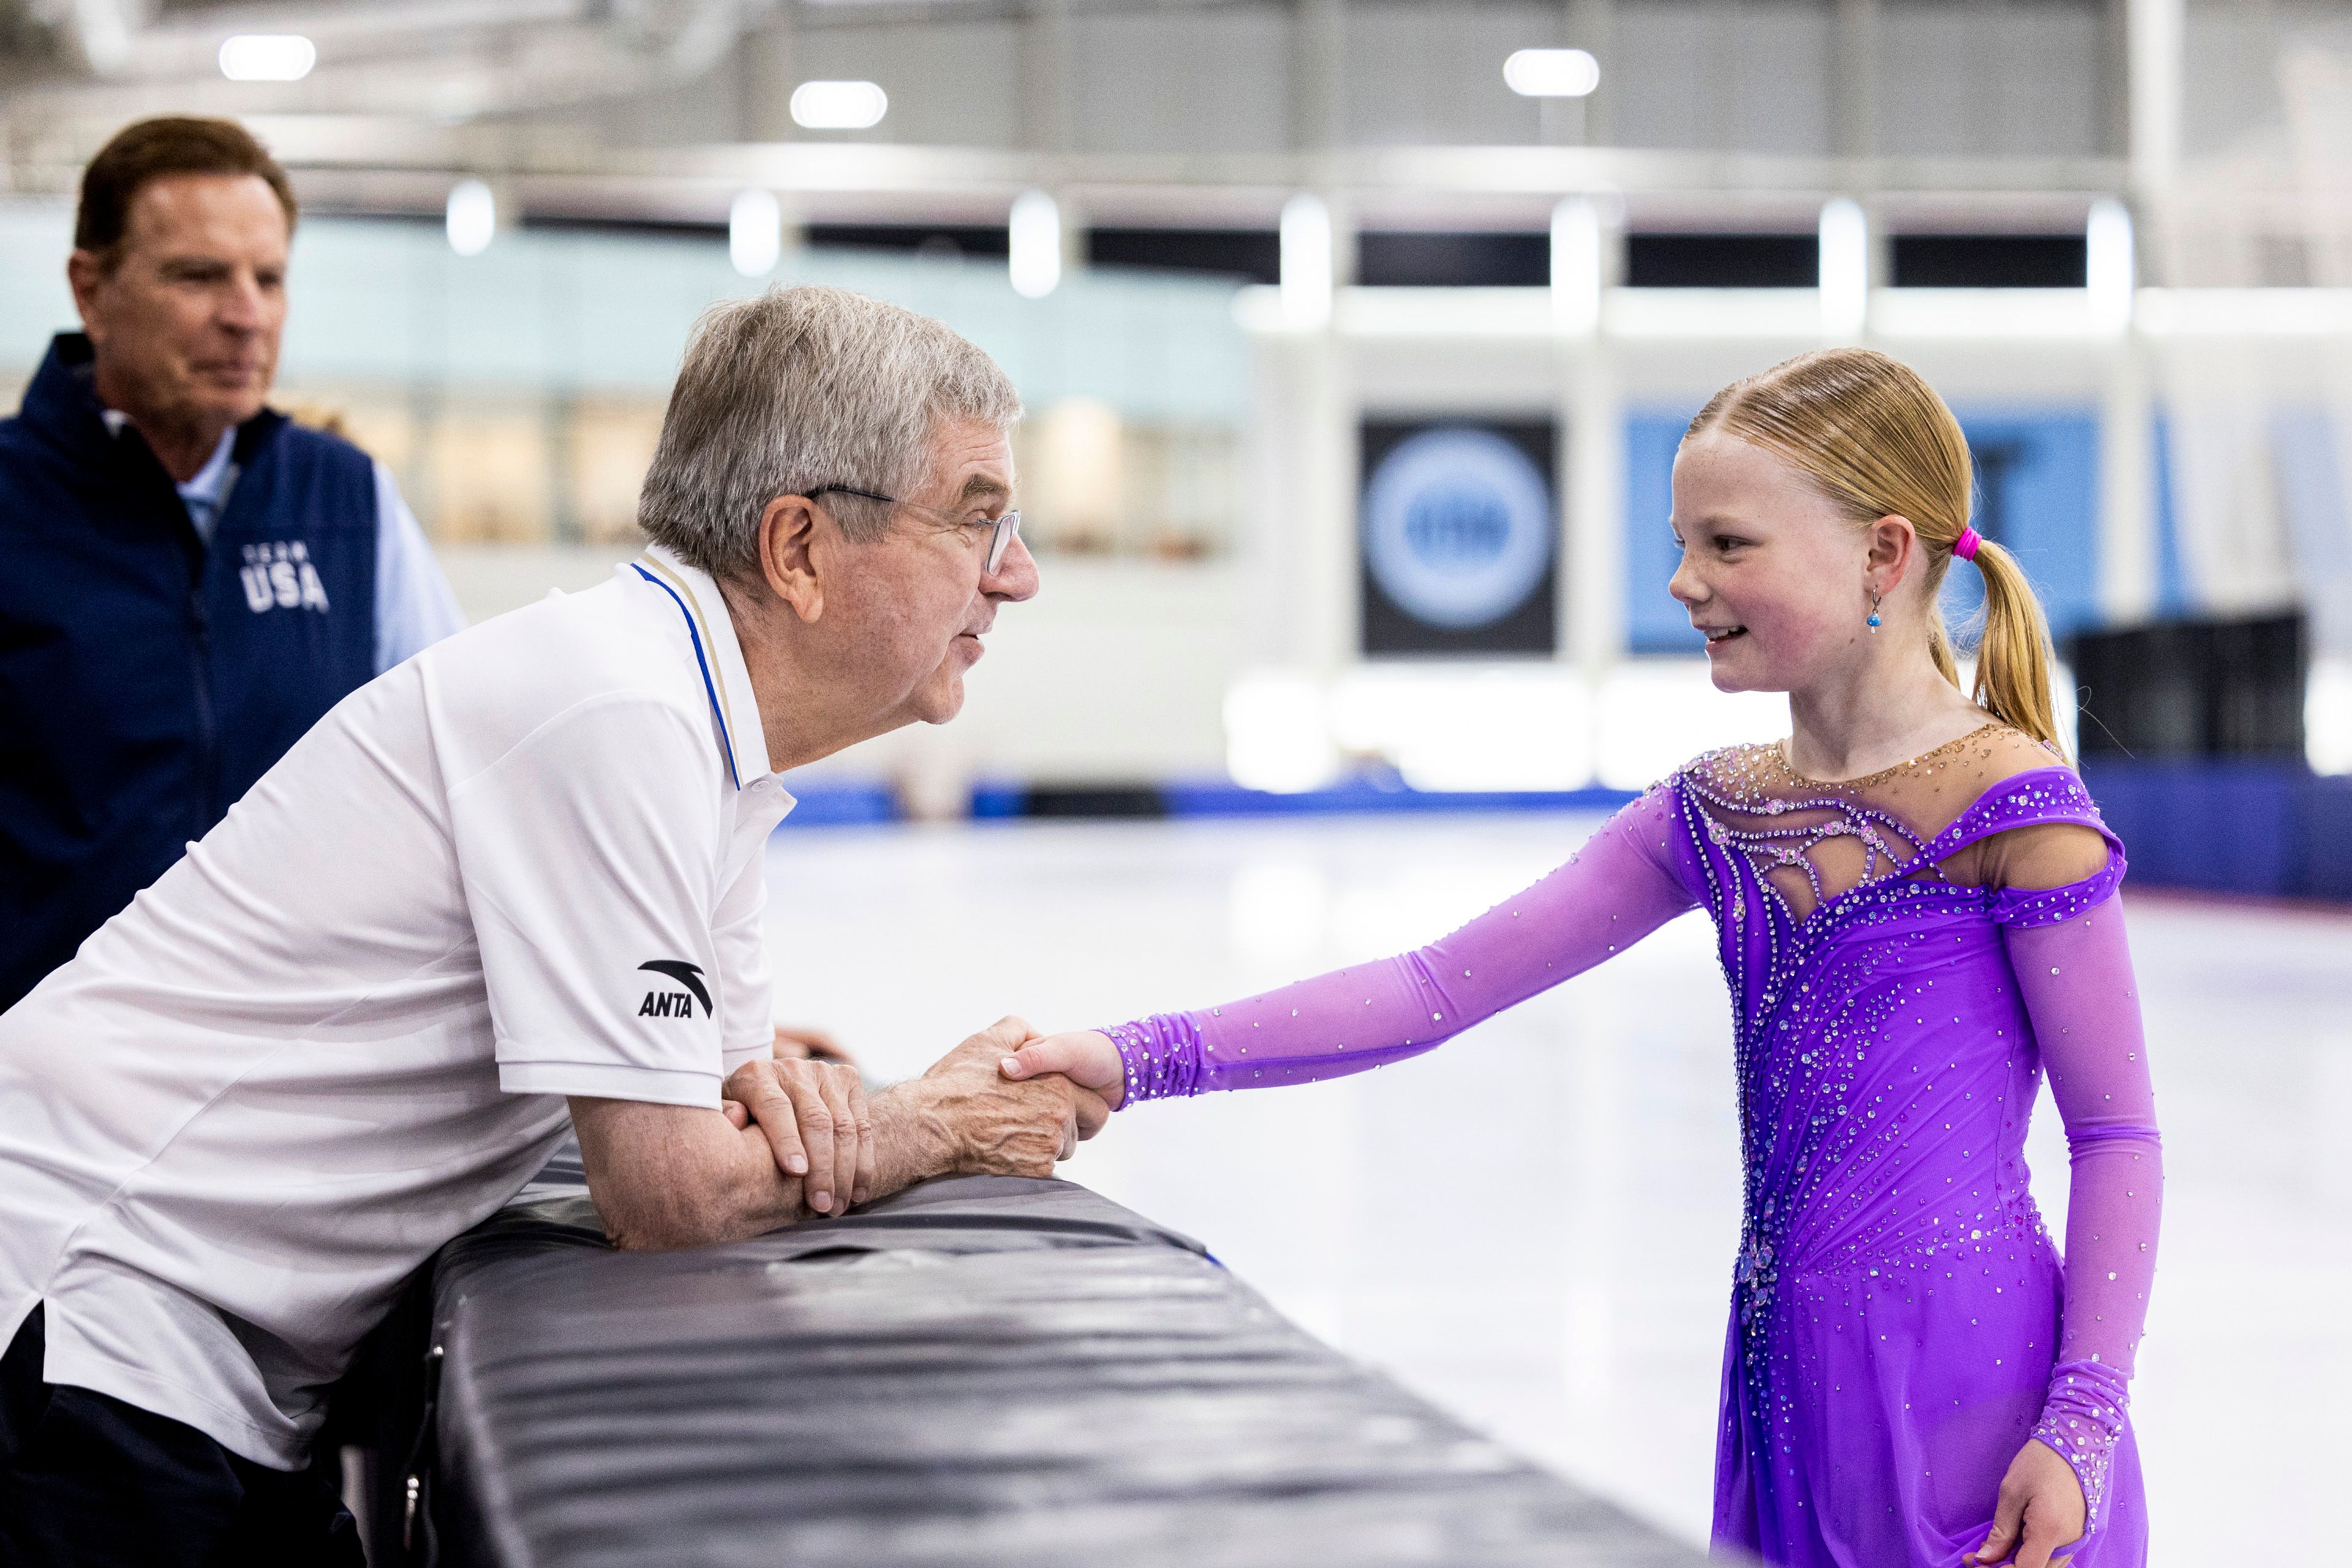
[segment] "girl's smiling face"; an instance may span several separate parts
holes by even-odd
[[[1684,442],[1674,465],[1671,525],[1682,558],[1668,588],[1705,636],[1712,679],[1717,689],[1785,691],[1803,689],[1859,651],[1873,603],[1872,531],[1858,528],[1797,468],[1760,447],[1711,428]]]

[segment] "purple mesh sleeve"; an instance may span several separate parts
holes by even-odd
[[[1562,867],[1445,938],[1412,952],[1336,971],[1265,994],[1186,1014],[1161,1015],[1104,1028],[1124,1059],[1124,1107],[1141,1100],[1306,1082],[1358,1072],[1422,1054],[1475,1024],[1601,962],[1694,906],[1668,787],[1660,787],[1623,808]]]
[[[2007,947],[2069,1142],[2071,1179],[2064,1254],[2064,1307],[2058,1356],[2042,1419],[2033,1435],[2068,1459],[2084,1489],[2090,1530],[2099,1525],[2110,1458],[2123,1430],[2132,1370],[2153,1276],[2161,1199],[2161,1153],[2136,986],[2119,901],[2106,896],[2114,882],[2103,874],[2098,901],[2048,920],[2067,899],[2039,900],[2040,922],[2008,926]]]

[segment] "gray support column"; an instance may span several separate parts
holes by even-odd
[[[799,79],[796,58],[797,0],[778,0],[768,22],[744,34],[737,56],[740,137],[748,142],[770,142],[792,140],[798,133],[790,115],[790,97]]]
[[[2113,346],[2104,371],[2100,409],[2099,514],[2096,594],[2102,621],[2126,625],[2151,617],[2158,605],[2158,576],[2153,431],[2154,406],[2150,366],[2137,332],[2128,331]]]
[[[1022,100],[1021,132],[1026,150],[1056,158],[1077,151],[1074,93],[1076,47],[1070,0],[1032,0],[1024,29],[1019,74]],[[1066,279],[1084,266],[1087,253],[1085,214],[1072,189],[1053,189],[1060,218],[1062,271]]]
[[[2171,282],[2173,269],[2162,265],[2171,244],[2169,197],[2179,172],[2184,87],[2185,0],[2126,0],[2126,46],[2128,178],[2143,282]]]
[[[1603,679],[1624,654],[1624,415],[1611,340],[1605,327],[1607,292],[1620,282],[1623,245],[1622,208],[1612,202],[1591,204],[1597,239],[1593,259],[1604,309],[1587,331],[1575,315],[1561,315],[1559,401],[1563,543],[1559,607],[1564,634],[1559,656],[1575,666],[1594,696],[1595,756],[1598,752],[1599,691]]]
[[[1330,333],[1278,331],[1255,336],[1256,420],[1247,441],[1242,538],[1236,543],[1250,663],[1327,680],[1357,659],[1360,642],[1355,531],[1356,405]]]
[[[1292,34],[1291,89],[1294,146],[1304,153],[1329,153],[1344,142],[1344,19],[1342,0],[1296,0]]]
[[[2179,161],[2184,73],[2185,0],[2127,0],[2129,151],[2130,178],[2135,196],[2144,204],[2166,195],[2174,181]]]
[[[2111,353],[2102,391],[2098,601],[2104,619],[2128,623],[2152,615],[2158,599],[2152,433],[2154,403],[2147,353],[2136,331],[2126,330]],[[2134,247],[2143,281],[2149,274],[2146,259],[2160,252],[2167,208],[2179,163],[2185,10],[2183,0],[2126,0],[2129,179],[2134,214]]]
[[[1561,647],[1562,657],[1574,664],[1597,697],[1601,679],[1624,654],[1624,416],[1612,355],[1605,335],[1563,344],[1560,416],[1565,521],[1561,604],[1565,634]]]
[[[1071,91],[1075,68],[1075,47],[1070,0],[1032,0],[1024,29],[1020,68],[1022,132],[1024,147],[1033,152],[1061,155],[1076,150],[1076,141]]]
[[[1832,130],[1837,155],[1857,162],[1874,157],[1879,149],[1879,0],[1838,0],[1831,85],[1836,117]]]
[[[1566,0],[1566,47],[1581,48],[1594,56],[1601,68],[1600,86],[1581,101],[1582,142],[1589,145],[1615,145],[1616,130],[1613,113],[1619,62],[1615,48],[1615,0]]]
[[[2127,157],[2131,140],[2130,97],[2130,12],[2133,0],[2103,0],[2098,46],[2097,103],[2095,152],[2102,156]]]
[[[1278,342],[1293,390],[1298,442],[1292,455],[1299,510],[1293,521],[1301,568],[1292,644],[1294,658],[1326,679],[1357,660],[1360,645],[1356,532],[1357,404],[1349,385],[1344,344],[1333,323]],[[1291,76],[1294,143],[1307,160],[1314,189],[1329,215],[1334,295],[1353,278],[1355,249],[1351,205],[1335,182],[1334,156],[1344,143],[1344,10],[1342,0],[1296,0]]]

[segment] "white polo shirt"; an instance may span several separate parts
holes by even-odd
[[[792,802],[770,769],[748,669],[712,580],[656,548],[595,589],[520,609],[433,646],[341,701],[179,862],[0,1020],[0,1346],[46,1302],[47,1380],[104,1392],[202,1429],[237,1454],[278,1468],[299,1465],[330,1385],[408,1274],[442,1243],[493,1212],[535,1172],[567,1126],[567,1094],[715,1107],[724,1073],[772,1048],[761,850]]]

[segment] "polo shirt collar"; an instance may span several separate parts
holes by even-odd
[[[623,568],[624,574],[653,588],[674,615],[682,612],[691,630],[704,686],[727,755],[733,782],[739,789],[772,773],[751,677],[731,619],[715,580],[664,546],[654,544]]]

